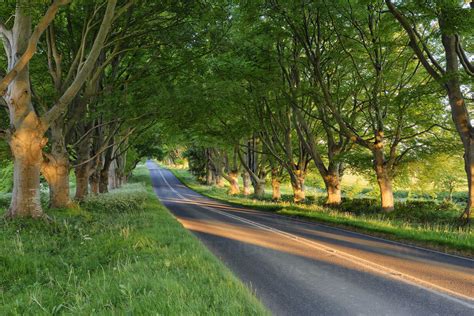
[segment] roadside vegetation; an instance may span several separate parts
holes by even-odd
[[[397,203],[396,211],[388,213],[380,213],[376,199],[371,198],[359,199],[353,199],[345,198],[339,207],[328,207],[324,205],[323,193],[317,194],[318,190],[307,190],[315,193],[309,196],[305,203],[294,203],[292,199],[291,188],[288,184],[282,187],[282,197],[280,201],[273,201],[270,193],[259,199],[249,195],[229,195],[229,186],[209,186],[199,181],[189,171],[182,167],[166,165],[170,170],[186,185],[197,192],[215,199],[237,205],[284,215],[328,224],[362,232],[377,236],[418,245],[446,252],[470,257],[474,257],[474,235],[469,228],[460,226],[458,221],[459,207],[451,203],[440,203],[432,201],[408,200]]]
[[[218,315],[247,315],[266,314],[265,310],[247,288],[239,281],[193,236],[182,227],[158,201],[151,188],[148,172],[144,166],[139,166],[129,183],[121,188],[99,196],[91,196],[74,208],[67,210],[62,209],[48,210],[50,221],[26,220],[0,220],[0,315],[83,314],[133,314],[142,315],[152,313],[167,315],[211,314]]]

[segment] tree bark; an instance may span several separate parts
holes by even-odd
[[[91,193],[95,195],[99,194],[99,188],[100,174],[100,170],[95,170],[92,174],[89,179],[90,183],[90,187]]]
[[[281,200],[281,189],[280,191],[281,181],[279,175],[278,177],[278,172],[276,169],[272,168],[271,173],[271,177],[272,195],[272,199],[273,201],[277,201]]]
[[[281,183],[279,179],[273,178],[272,181],[272,200],[277,201],[281,200],[281,193],[280,186],[281,188]]]
[[[254,190],[254,197],[258,199],[260,199],[264,198],[265,194],[265,186],[266,182],[264,181],[255,181],[251,184],[253,184]]]
[[[232,195],[236,195],[240,194],[240,190],[238,182],[238,171],[230,171],[228,175],[224,175],[224,178],[228,181],[230,186],[229,187],[228,194]]]
[[[89,162],[91,151],[91,147],[92,133],[90,133],[80,141],[76,148],[77,155],[75,171],[76,179],[76,188],[75,199],[79,201],[83,200],[89,193],[89,180],[91,173],[91,162]],[[90,128],[92,128],[92,124],[88,124],[80,123],[80,127],[79,131],[83,133],[87,133]]]
[[[337,171],[333,170],[333,171],[328,172],[324,178],[323,178],[325,185],[327,193],[326,205],[331,206],[336,206],[340,204],[342,199],[341,191],[339,174]]]
[[[116,165],[115,174],[115,189],[122,187],[122,186],[125,182],[125,172],[127,161],[127,153],[126,151],[120,155],[116,157],[115,161]]]
[[[295,203],[299,203],[304,201],[305,199],[304,178],[305,174],[300,170],[296,170],[294,174],[295,175],[291,175],[291,184],[293,191],[293,200]]]
[[[374,169],[376,174],[377,180],[379,187],[382,207],[382,211],[386,212],[390,212],[394,210],[394,199],[392,185],[392,180],[386,166],[384,157],[383,148],[380,143],[377,143],[373,146],[375,147],[373,151],[374,157]]]
[[[390,0],[384,0],[390,11],[405,30],[410,39],[410,45],[420,61],[429,74],[447,91],[452,119],[463,144],[464,150],[464,165],[466,173],[468,185],[468,201],[465,209],[461,217],[466,219],[469,224],[471,211],[474,203],[474,130],[471,122],[469,113],[462,93],[459,73],[460,64],[458,52],[458,34],[455,34],[447,21],[445,21],[446,12],[440,12],[438,20],[441,31],[441,38],[445,53],[445,71],[434,66],[429,61],[424,52],[418,43],[416,34],[410,20],[405,17]],[[471,0],[470,7],[474,10],[474,5]]]
[[[49,206],[53,208],[65,208],[71,206],[69,179],[69,155],[66,148],[63,130],[60,124],[53,123],[51,126],[51,140],[52,148],[50,154],[46,154],[48,158],[42,165],[41,171],[48,183],[50,191],[50,197]]]
[[[443,31],[442,39],[446,54],[446,73],[448,77],[446,84],[446,88],[450,105],[452,118],[462,142],[464,150],[464,163],[468,184],[468,201],[465,209],[461,217],[464,217],[469,223],[472,208],[474,203],[474,132],[461,88],[459,73],[459,63],[456,51],[456,35],[450,34],[445,30],[443,30],[444,21],[439,21]]]
[[[108,167],[104,166],[104,168],[100,170],[99,175],[99,193],[108,193],[109,191],[109,171]]]
[[[52,208],[63,208],[71,206],[70,192],[69,181],[69,163],[68,158],[64,157],[56,156],[52,156],[52,160],[43,163],[41,171],[47,181],[49,186],[50,194],[49,206]]]
[[[99,192],[102,193],[107,193],[109,188],[109,170],[111,165],[113,161],[112,158],[114,150],[114,146],[112,146],[114,142],[114,137],[110,137],[108,144],[109,148],[105,151],[104,160],[102,168],[99,173]]]
[[[40,183],[40,169],[43,161],[42,150],[48,139],[44,138],[45,128],[35,111],[31,102],[31,91],[29,75],[29,66],[25,65],[9,83],[6,93],[4,97],[9,110],[10,122],[13,131],[8,140],[14,159],[14,181],[11,204],[7,213],[7,217],[43,217],[43,211],[41,206],[39,189]],[[31,19],[23,6],[17,5],[14,26],[8,39],[4,37],[5,46],[8,57],[8,71],[12,71],[19,58],[26,51],[31,31]]]
[[[118,178],[117,176],[118,170],[116,162],[116,160],[113,160],[110,165],[109,167],[108,174],[108,189],[111,190],[118,188]]]
[[[222,176],[222,175],[217,174],[215,175],[216,181],[216,186],[219,187],[224,187],[225,183],[224,185],[224,180]]]
[[[76,186],[76,188],[75,199],[79,201],[83,200],[88,194],[89,192],[89,167],[87,163],[86,163],[75,168]]]
[[[215,180],[214,175],[211,169],[209,168],[207,168],[206,173],[206,185],[215,185]]]
[[[46,142],[46,139],[42,137],[42,133],[38,133],[36,129],[23,128],[16,131],[11,138],[9,144],[14,157],[14,182],[11,203],[6,217],[31,217],[36,218],[44,216],[40,200],[40,172],[42,161],[42,149]],[[35,120],[36,116],[33,111],[28,114],[27,120]]]
[[[244,196],[249,196],[251,193],[251,188],[250,190],[251,182],[250,176],[248,172],[244,171],[242,174],[243,186],[243,192]]]

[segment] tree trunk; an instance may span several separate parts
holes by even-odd
[[[83,200],[88,194],[89,192],[89,165],[86,163],[75,168],[76,186],[76,188],[75,199],[79,201]]]
[[[280,188],[281,186],[281,182],[280,178],[277,173],[279,173],[274,169],[272,169],[272,176],[271,180],[272,192],[272,199],[273,201],[277,201],[281,200],[281,192]]]
[[[337,171],[335,172],[331,172],[326,175],[323,179],[326,187],[327,195],[326,205],[331,206],[336,206],[341,204],[341,195],[340,180],[338,172]]]
[[[249,196],[251,193],[251,188],[250,190],[251,185],[251,181],[250,176],[248,172],[244,171],[242,174],[243,186],[243,192],[244,196]]]
[[[301,185],[297,184],[292,184],[293,194],[293,200],[295,203],[299,203],[304,201],[305,199],[305,193],[304,189]]]
[[[108,189],[111,190],[118,188],[117,174],[118,170],[117,167],[116,160],[113,160],[109,167],[108,174]]]
[[[253,182],[254,192],[254,197],[258,199],[263,199],[265,195],[265,184],[266,184],[265,180],[261,181],[260,179],[259,181],[255,181]]]
[[[474,203],[474,129],[471,122],[463,94],[461,90],[461,85],[459,75],[459,61],[457,55],[457,42],[456,35],[451,33],[451,30],[445,30],[445,21],[441,20],[440,25],[442,29],[442,41],[446,54],[446,74],[448,79],[445,85],[448,95],[452,118],[464,147],[464,163],[468,184],[468,201],[465,209],[461,217],[464,217],[469,223],[471,211]]]
[[[232,195],[236,195],[240,193],[240,190],[238,182],[238,172],[236,171],[232,171],[225,177],[229,184],[230,185],[229,187],[228,194]]]
[[[65,144],[65,138],[63,134],[63,128],[59,125],[53,123],[51,127],[51,142],[52,146],[51,153],[47,155],[47,161],[43,162],[41,171],[48,183],[50,191],[50,197],[49,206],[52,208],[65,208],[71,206],[69,179],[69,156]]]
[[[42,169],[42,173],[47,181],[49,186],[50,194],[49,206],[52,208],[63,208],[71,206],[69,180],[69,163],[68,158],[64,157],[56,156],[57,157],[52,156],[53,160],[48,161],[43,163]]]
[[[468,201],[462,216],[469,224],[471,211],[474,201],[474,131],[464,97],[461,88],[460,75],[459,77],[460,67],[459,56],[458,56],[460,44],[459,37],[445,20],[446,12],[441,12],[438,20],[441,32],[442,43],[445,53],[445,59],[446,71],[439,73],[435,69],[431,68],[424,58],[423,53],[419,48],[415,41],[411,41],[414,51],[418,58],[422,61],[425,68],[430,74],[447,92],[453,122],[464,146],[464,165],[468,182]],[[416,35],[409,21],[396,7],[391,1],[385,0],[390,11],[400,23],[405,30],[411,37],[415,37]],[[471,0],[470,7],[474,10],[474,5]]]
[[[90,183],[90,187],[91,193],[95,195],[99,194],[99,190],[100,174],[100,170],[98,166],[91,175],[89,179]]]
[[[45,138],[35,130],[27,129],[22,129],[15,132],[9,142],[14,158],[14,180],[12,196],[10,207],[7,213],[7,217],[31,217],[36,218],[44,216],[40,200],[40,172],[42,161],[42,148],[46,142]],[[36,119],[34,112],[30,112],[26,120],[32,119]]]
[[[109,170],[111,165],[113,161],[112,158],[114,150],[114,146],[112,146],[114,142],[114,138],[112,137],[111,137],[108,143],[109,148],[105,151],[103,167],[100,171],[99,176],[100,174],[99,181],[99,192],[102,193],[107,193],[109,188]]]
[[[102,167],[102,155],[100,155],[95,159],[93,167],[91,168],[91,172],[89,178],[90,192],[95,195],[99,194],[99,190],[100,174]]]
[[[74,163],[75,165],[76,190],[75,195],[75,200],[82,201],[89,193],[89,180],[91,173],[91,166],[92,162],[88,160],[91,158],[91,157],[92,133],[88,133],[87,135],[83,137],[75,147],[76,151],[77,157]],[[92,123],[79,122],[76,127],[78,135],[83,135],[89,131],[93,127]]]
[[[40,169],[43,161],[42,150],[47,141],[44,137],[45,129],[35,111],[31,102],[31,91],[29,73],[29,65],[23,68],[9,84],[4,96],[8,107],[12,134],[8,140],[14,159],[13,192],[10,207],[7,213],[7,217],[43,217],[43,212],[40,201]],[[8,59],[8,71],[12,70],[18,60],[26,50],[31,32],[31,17],[27,15],[28,10],[23,6],[18,5],[16,11],[14,25],[9,38],[3,38]]]
[[[206,171],[206,185],[215,185],[215,181],[214,174],[210,168],[208,167]]]
[[[217,187],[224,187],[225,183],[224,185],[224,180],[222,176],[223,175],[217,174],[215,174],[215,179],[216,183],[215,183]]]
[[[305,200],[304,179],[304,173],[299,170],[296,170],[294,175],[291,176],[291,183],[293,191],[293,195],[294,195],[293,199],[295,203],[299,203],[304,201]]]
[[[391,178],[387,169],[384,159],[383,147],[376,143],[375,148],[373,152],[374,156],[374,168],[377,178],[378,185],[379,185],[381,201],[382,209],[385,212],[390,212],[394,210],[394,199]]]
[[[106,193],[108,192],[109,180],[109,171],[107,167],[104,167],[99,173],[99,193]]]

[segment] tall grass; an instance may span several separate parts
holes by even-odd
[[[240,282],[160,205],[150,188],[146,169],[142,167],[137,170],[133,184],[107,194],[89,198],[79,207],[69,210],[50,210],[51,222],[28,220],[0,221],[0,315],[28,314],[33,315],[70,313],[84,315],[96,314],[175,315],[207,314],[222,315],[266,314],[265,310],[244,285]]]

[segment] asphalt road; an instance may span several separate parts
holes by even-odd
[[[318,224],[295,220],[274,214],[224,204],[203,196],[187,188],[170,172],[150,161],[146,163],[150,171],[155,192],[162,202],[186,228],[191,231],[247,285],[273,314],[280,315],[474,315],[474,260],[444,254]]]

